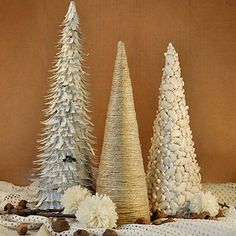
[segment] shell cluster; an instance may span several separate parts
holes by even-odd
[[[147,175],[147,179],[148,189],[151,211],[154,212],[158,209],[165,210],[168,214],[173,215],[184,211],[192,197],[201,190],[201,183],[200,169],[197,163],[192,134],[189,124],[188,106],[186,104],[185,96],[183,87],[184,83],[181,73],[178,55],[171,43],[170,43],[165,54],[165,66],[163,70],[163,75],[160,90],[158,109],[156,118],[154,122],[153,131],[153,136],[151,140],[152,144],[150,151],[149,161]]]

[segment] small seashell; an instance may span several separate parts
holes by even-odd
[[[187,184],[185,183],[181,183],[178,188],[178,192],[184,192],[187,186]]]
[[[185,196],[181,194],[180,194],[178,198],[178,205],[182,205],[181,206],[185,203]]]
[[[183,182],[182,181],[182,175],[178,170],[175,176],[176,181],[179,183]]]
[[[166,201],[162,201],[164,202],[159,203],[158,207],[161,209],[166,209],[168,203]]]
[[[168,102],[172,103],[173,102],[175,97],[173,92],[168,90],[166,91],[165,92],[165,96]]]
[[[177,78],[173,77],[170,79],[171,84],[175,87],[173,88],[177,89],[179,86],[179,82],[178,84]]]
[[[164,69],[166,75],[171,76],[175,75],[174,74],[174,72],[171,67],[172,66],[166,65]]]
[[[172,67],[174,72],[176,72],[180,67],[180,65],[178,61],[176,61],[173,66],[174,67]]]
[[[168,102],[165,100],[164,100],[161,102],[163,109],[171,109],[172,107],[172,105]]]
[[[169,143],[169,149],[174,152],[175,151],[179,149],[179,145],[171,143],[170,145]]]
[[[171,138],[171,136],[169,135],[167,135],[163,138],[162,143],[165,144],[166,144],[170,142]]]
[[[166,58],[166,63],[170,65],[173,65],[175,61],[174,57],[171,55],[167,55]]]
[[[175,172],[176,169],[173,167],[174,168],[170,168],[166,171],[166,175],[171,176],[173,176]]]
[[[169,122],[165,125],[164,130],[171,130],[173,126],[173,122],[171,121],[167,121]]]
[[[163,120],[167,120],[168,118],[168,116],[164,110],[161,110],[160,115]]]
[[[170,111],[169,109],[168,114],[174,123],[177,121],[177,115],[175,111],[171,110]]]
[[[173,84],[169,83],[166,83],[162,86],[163,90],[173,90],[174,88]]]
[[[177,123],[180,127],[184,127],[188,124],[186,120],[182,119],[180,121],[179,119]]]

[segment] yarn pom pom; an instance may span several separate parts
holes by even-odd
[[[205,192],[207,193],[201,192],[199,192],[194,196],[190,202],[189,208],[191,213],[195,213],[199,214],[203,212],[209,212],[210,216],[215,216],[218,214],[219,210],[219,205],[217,201],[217,198],[210,192]]]
[[[74,186],[72,187],[67,189],[61,199],[61,202],[64,208],[64,212],[68,214],[75,214],[81,202],[86,199],[86,198],[91,196],[91,194],[87,189],[83,188],[80,186]]]
[[[116,212],[116,206],[108,196],[104,195],[99,196],[98,194],[95,195],[86,199],[80,204],[78,209],[75,215],[81,226],[89,228],[106,228],[111,229],[115,227],[116,227],[116,223],[118,218],[118,216]]]

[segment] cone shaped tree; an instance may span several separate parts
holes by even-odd
[[[119,218],[118,221],[118,225],[134,222],[137,218],[142,217],[149,218],[149,209],[146,183],[140,144],[135,110],[134,106],[133,95],[129,72],[125,50],[124,43],[119,42],[117,55],[115,65],[112,88],[108,109],[106,122],[104,139],[99,170],[97,182],[97,192],[101,194],[107,194],[116,204]]]
[[[163,70],[163,75],[161,83],[159,101],[157,115],[154,123],[152,143],[150,151],[149,161],[147,175],[148,190],[151,209],[154,213],[158,209],[165,210],[172,215],[183,212],[188,204],[189,200],[201,189],[201,177],[199,171],[200,169],[195,158],[196,156],[194,146],[192,139],[192,132],[189,125],[188,107],[186,104],[184,92],[184,84],[179,65],[178,55],[171,43],[170,43],[165,54],[165,66]]]
[[[39,142],[40,144],[38,160],[34,162],[39,166],[36,173],[38,177],[40,188],[38,195],[39,201],[42,201],[40,208],[61,208],[60,199],[62,194],[67,188],[79,184],[90,189],[94,189],[94,184],[92,180],[91,161],[94,157],[94,153],[92,147],[93,139],[91,134],[92,130],[92,126],[88,112],[88,108],[89,102],[87,88],[87,75],[83,70],[82,62],[84,61],[81,42],[81,35],[79,25],[79,19],[76,10],[75,3],[72,1],[70,5],[63,24],[62,36],[58,44],[59,51],[56,58],[54,67],[51,87],[48,98],[48,108],[44,111],[47,118],[44,122],[43,138]]]

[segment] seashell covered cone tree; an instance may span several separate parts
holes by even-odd
[[[186,103],[184,91],[184,82],[182,77],[177,53],[171,43],[170,43],[165,54],[165,66],[163,70],[163,75],[161,83],[158,109],[153,128],[153,136],[151,140],[152,144],[151,146],[147,174],[148,191],[151,210],[154,212],[158,209],[165,210],[168,214],[173,215],[177,213],[183,213],[193,195],[201,190],[201,183],[200,169],[197,163],[193,140],[192,139],[192,132],[189,125],[188,107]]]
[[[104,139],[97,181],[97,192],[100,194],[106,194],[116,203],[118,216],[119,216],[118,225],[129,223],[133,223],[137,218],[142,217],[149,219],[150,215],[146,183],[140,144],[136,115],[134,106],[133,95],[129,72],[125,50],[124,42],[119,42],[116,60],[111,94],[107,114]]]
[[[93,125],[89,116],[89,100],[87,75],[83,69],[84,55],[82,49],[82,42],[78,15],[77,15],[75,3],[71,0],[68,11],[63,22],[63,28],[58,46],[59,50],[56,57],[53,72],[51,87],[47,97],[48,103],[48,107],[45,111],[46,119],[44,122],[43,136],[39,141],[40,145],[38,158],[35,162],[38,166],[35,172],[38,178],[39,184],[38,198],[41,203],[40,208],[44,209],[53,208],[62,208],[60,201],[62,195],[67,188],[76,185],[80,185],[89,189],[95,192],[95,184],[93,178],[91,165],[95,160],[94,151],[92,147],[94,140],[92,135]]]

